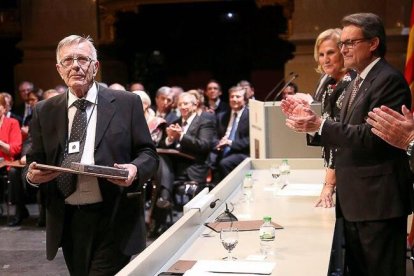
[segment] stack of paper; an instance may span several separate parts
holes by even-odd
[[[240,275],[244,276],[249,275],[271,275],[274,268],[275,264],[274,262],[266,262],[244,261],[229,261],[207,260],[199,260],[193,267],[184,274],[186,276],[193,276],[216,275],[232,275],[230,276]]]
[[[289,184],[282,189],[277,192],[277,195],[284,196],[319,196],[322,189],[322,184],[298,184],[294,183],[296,184]]]

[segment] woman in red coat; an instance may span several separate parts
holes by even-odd
[[[14,171],[13,168],[7,167],[7,169],[4,165],[4,161],[12,161],[19,157],[22,147],[22,137],[19,122],[15,119],[6,117],[7,110],[6,107],[6,101],[4,95],[0,95],[0,150],[1,168],[0,172],[2,175],[9,174],[9,180],[11,171]],[[27,214],[24,204],[23,205],[23,209],[17,207],[17,202],[16,204],[16,214],[20,212],[24,212],[24,208]],[[12,185],[16,183],[11,183]],[[5,185],[2,186],[5,187]]]
[[[19,123],[16,119],[6,117],[6,101],[3,95],[0,95],[0,157],[7,161],[13,161],[20,154],[22,146],[22,138]]]

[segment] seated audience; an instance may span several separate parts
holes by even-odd
[[[250,152],[249,131],[249,111],[247,105],[246,107],[247,97],[246,90],[237,86],[235,86],[229,89],[229,102],[231,110],[230,111],[219,115],[217,119],[217,134],[218,140],[214,143],[215,147],[213,151],[210,155],[209,163],[213,171],[214,182],[218,183],[246,158],[249,157]]]
[[[162,133],[166,125],[166,123],[165,119],[155,116],[155,112],[150,108],[151,104],[151,100],[147,93],[143,91],[132,91],[132,92],[140,97],[142,102],[144,113],[145,118],[150,131],[151,137],[155,144],[156,145],[158,145],[162,135]]]
[[[114,83],[108,86],[110,87],[107,87],[114,90],[125,91],[126,91],[125,87],[122,85],[118,83]]]
[[[254,88],[250,82],[246,80],[242,80],[236,85],[241,87],[245,89],[246,89],[247,97],[249,99],[255,99],[254,95],[255,93]]]
[[[171,91],[171,88],[166,86],[162,86],[164,87],[159,88],[156,94],[155,103],[156,101],[155,115],[162,118],[166,120],[167,124],[169,124],[174,121],[178,119],[178,118],[172,111],[173,95]]]
[[[298,87],[295,83],[291,82],[284,88],[282,92],[278,98],[278,100],[282,100],[286,99],[289,95],[295,95],[298,91]]]
[[[21,117],[23,122],[25,120],[27,116],[30,116],[32,111],[30,106],[27,102],[27,96],[29,92],[35,91],[34,84],[28,81],[24,81],[19,84],[18,89],[19,94],[20,98],[18,99],[17,100],[17,104],[15,110],[16,113]]]
[[[197,101],[194,95],[184,92],[179,96],[178,103],[178,107],[182,116],[167,127],[159,144],[159,148],[164,148],[175,149],[182,153],[193,156],[194,160],[176,155],[160,154],[160,164],[156,179],[162,185],[161,196],[157,205],[166,208],[171,207],[172,201],[171,197],[172,193],[174,180],[189,181],[193,181],[201,187],[205,182],[208,171],[207,159],[211,149],[211,142],[216,135],[215,121],[207,119],[196,114]]]
[[[171,88],[171,92],[173,96],[172,109],[172,111],[177,117],[181,117],[180,116],[179,110],[177,106],[178,98],[179,95],[184,92],[183,88],[179,86],[172,86]]]
[[[59,94],[61,93],[54,89],[49,89],[47,90],[43,93],[43,95],[42,99],[44,100],[50,98]]]
[[[18,120],[20,125],[22,124],[22,117],[16,114],[12,111],[13,105],[13,98],[10,94],[6,92],[2,92],[1,95],[3,95],[5,99],[6,103],[6,117],[10,118],[14,118],[14,119]]]
[[[65,93],[67,89],[67,86],[65,85],[59,84],[61,85],[57,85],[54,89],[55,90],[60,94],[61,93]]]
[[[21,129],[23,141],[24,140],[27,138],[29,130],[29,124],[31,120],[32,116],[32,113],[24,118]],[[38,94],[33,91],[32,91],[28,93],[26,97],[26,103],[29,104],[30,109],[33,110],[34,105],[40,100]]]
[[[22,169],[14,167],[9,170],[9,176],[10,184],[8,188],[10,192],[12,200],[16,205],[16,213],[14,218],[9,222],[8,226],[17,226],[21,224],[23,220],[29,216],[29,213],[25,205],[26,204],[26,200],[29,196],[36,195],[36,199],[39,205],[39,216],[37,226],[41,227],[45,226],[46,217],[44,189],[47,187],[41,186],[38,188],[28,184],[25,177],[22,176]],[[29,150],[31,146],[31,138],[29,134],[26,140],[25,139],[21,153],[20,163],[26,166],[26,154]],[[43,93],[43,101],[59,94],[55,89],[49,89]],[[35,97],[27,96],[33,99],[28,102],[32,103],[32,109],[37,102]],[[31,116],[28,117],[30,120]]]
[[[229,109],[229,105],[225,102],[223,102],[221,98],[222,92],[220,84],[216,81],[214,80],[210,80],[207,84],[205,92],[205,103],[206,111],[212,113],[216,115],[216,117],[221,113],[226,113]]]
[[[20,130],[19,122],[15,119],[6,117],[6,107],[7,109],[6,101],[4,95],[0,95],[0,158],[6,161],[12,161],[16,159],[20,155],[22,147],[22,138]],[[16,205],[16,216],[21,215],[28,217],[28,213],[24,206],[25,205],[21,206],[19,202],[14,201]],[[2,174],[8,174],[8,178],[11,178],[10,172],[15,170],[13,167],[4,167],[0,170]],[[13,201],[12,198],[9,199]]]
[[[143,84],[139,82],[134,82],[130,84],[129,92],[130,91],[145,91],[145,88]]]

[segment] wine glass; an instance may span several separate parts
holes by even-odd
[[[224,248],[228,251],[228,256],[223,258],[229,261],[236,259],[237,258],[233,257],[231,253],[238,243],[238,229],[236,228],[231,227],[229,228],[223,228],[220,233],[220,238]]]
[[[278,178],[279,178],[280,174],[279,166],[276,164],[271,164],[270,168],[270,172],[273,180],[272,183],[272,184],[276,183]]]

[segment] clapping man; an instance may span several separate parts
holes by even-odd
[[[324,120],[311,110],[292,98],[282,101],[282,109],[288,117],[286,125],[297,132],[313,132],[320,137],[322,145],[337,148],[336,170],[337,190],[336,206],[337,216],[344,218],[345,240],[345,261],[349,275],[406,275],[406,266],[405,262],[406,248],[407,215],[411,213],[412,205],[413,187],[407,157],[404,151],[391,146],[380,139],[371,132],[371,127],[366,121],[369,111],[384,105],[395,110],[400,109],[402,105],[410,105],[411,101],[410,90],[402,75],[384,60],[386,50],[384,25],[377,15],[370,13],[361,13],[345,16],[342,21],[343,29],[339,45],[344,58],[344,67],[353,69],[359,74],[349,86],[343,101],[339,122]]]
[[[217,119],[218,140],[214,142],[214,150],[210,156],[210,165],[213,170],[214,183],[218,183],[245,159],[249,157],[250,151],[249,126],[249,110],[247,106],[247,91],[243,87],[237,86],[229,88],[229,97],[230,111],[220,114]]]

